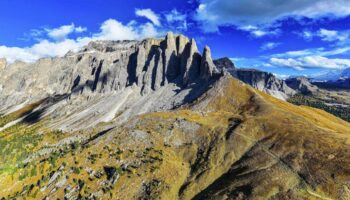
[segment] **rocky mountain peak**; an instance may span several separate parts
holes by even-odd
[[[133,111],[124,115],[129,116],[136,113],[165,108],[171,108],[193,99],[201,93],[202,89],[197,89],[196,94],[190,93],[196,87],[206,87],[218,71],[213,63],[209,47],[204,48],[203,56],[199,53],[195,40],[179,35],[169,33],[163,38],[152,38],[141,41],[126,40],[122,41],[93,41],[78,51],[72,51],[61,57],[41,59],[34,63],[20,63],[16,62],[6,67],[0,75],[1,94],[0,99],[0,114],[15,105],[19,105],[25,102],[32,102],[58,95],[62,96],[71,101],[76,101],[82,104],[84,98],[88,101],[105,96],[113,96],[121,105],[117,110],[130,108],[134,104],[140,103],[143,107],[133,106]],[[106,112],[99,110],[95,111],[102,114],[114,111],[105,106]],[[153,100],[160,94],[163,102]],[[107,121],[112,116],[105,116],[100,120]],[[91,109],[86,113],[91,113],[95,110]]]
[[[214,64],[216,65],[219,70],[226,68],[228,70],[233,70],[235,69],[235,65],[234,64],[231,60],[231,59],[227,57],[222,57],[224,58],[221,58],[214,60]]]
[[[200,72],[200,76],[201,78],[206,80],[210,78],[213,74],[213,73],[218,71],[211,57],[211,51],[209,47],[207,46],[206,45],[203,51],[203,56],[201,61]]]

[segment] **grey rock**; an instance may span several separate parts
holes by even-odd
[[[200,67],[200,77],[203,79],[207,80],[211,77],[215,71],[216,67],[211,57],[211,51],[209,47],[207,46],[205,46],[203,53],[203,54]]]
[[[234,64],[229,58],[225,57],[224,58],[220,58],[213,61],[219,71],[221,71],[225,70],[231,74],[235,77],[237,77],[236,68]]]
[[[181,62],[180,67],[181,65],[181,72],[183,79],[183,84],[186,85],[192,80],[192,81],[196,79],[199,75],[200,66],[201,62],[201,56],[198,51],[198,49],[196,43],[194,39],[192,39],[191,42],[186,45],[181,58]]]
[[[261,91],[263,91],[277,98],[284,100],[288,99],[291,95],[295,94],[295,91],[287,85],[285,81],[277,78],[277,77],[270,73],[257,70],[247,69],[239,69],[235,72],[237,73],[237,78],[242,81]]]
[[[228,72],[234,77],[242,81],[243,82],[248,84],[257,89],[273,96],[282,100],[287,100],[288,98],[296,93],[296,91],[289,87],[285,81],[278,78],[270,73],[257,70],[253,69],[241,69],[243,68],[237,69],[231,60],[227,58],[222,58],[214,61],[218,69],[219,70]]]
[[[205,61],[201,62],[201,56],[198,52],[195,40],[190,40],[184,36],[169,33],[165,38],[157,39],[148,39],[141,41],[95,41],[90,43],[77,52],[68,52],[64,57],[45,58],[33,63],[16,62],[11,64],[5,64],[0,74],[0,115],[17,110],[27,105],[49,97],[50,102],[40,106],[40,118],[48,116],[51,120],[50,128],[57,128],[70,131],[90,128],[101,122],[108,122],[115,119],[119,124],[133,116],[147,112],[171,109],[193,100],[204,92],[210,81],[200,82],[200,71],[201,63],[205,64],[207,70],[203,75],[207,79],[211,79],[214,70],[209,51],[205,50]],[[192,83],[191,87],[187,87],[187,83]]]
[[[165,83],[166,83],[173,80],[178,76],[179,72],[178,59],[176,43],[176,40],[173,34],[174,33],[168,32],[170,33],[167,33],[164,43],[163,51],[164,55],[164,60],[165,78]]]
[[[158,48],[155,55],[155,66],[156,64],[153,75],[152,80],[154,83],[152,85],[154,90],[157,90],[162,86],[163,78],[164,71],[163,64],[162,50],[159,46]]]
[[[178,35],[176,38],[177,50],[178,55],[181,55],[183,52],[186,46],[189,42],[189,39],[186,37],[182,35]]]
[[[291,88],[295,90],[296,92],[304,94],[311,94],[317,91],[318,89],[318,87],[310,83],[308,78],[304,77],[293,77],[295,78],[290,78],[286,80],[286,84]]]

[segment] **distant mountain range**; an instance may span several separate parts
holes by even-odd
[[[321,74],[316,75],[311,77],[313,81],[335,81],[343,79],[349,79],[350,77],[350,68],[345,68],[347,69],[337,70],[331,70]]]

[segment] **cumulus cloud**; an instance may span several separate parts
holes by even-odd
[[[47,33],[49,37],[55,40],[61,40],[65,39],[68,35],[74,32],[79,33],[81,33],[87,30],[87,28],[79,26],[80,27],[76,27],[73,23],[69,25],[64,25],[60,27],[52,29],[46,29]]]
[[[336,47],[332,49],[327,49],[322,47],[320,48],[313,48],[295,51],[290,51],[282,53],[269,55],[270,56],[264,56],[260,57],[266,63],[272,66],[277,67],[283,67],[290,68],[298,70],[304,70],[310,68],[314,68],[337,69],[342,69],[350,67],[350,59],[337,58],[337,57],[347,55],[350,51],[350,47]]]
[[[91,36],[80,37],[73,39],[68,38],[70,33],[74,32],[79,33],[84,32],[86,28],[79,27],[75,27],[74,24],[66,25],[47,31],[47,39],[42,39],[33,45],[28,47],[18,48],[20,47],[14,47],[0,46],[0,58],[5,58],[11,63],[17,60],[28,62],[33,62],[40,58],[46,57],[63,56],[69,51],[71,50],[75,51],[86,45],[91,41],[96,40],[127,40],[142,39],[150,37],[158,37],[164,34],[163,30],[159,30],[151,23],[139,24],[132,20],[129,24],[124,24],[114,19],[108,19],[101,24],[99,32],[90,34]]]
[[[137,31],[135,31],[135,27],[132,24],[124,25],[120,22],[116,20],[112,19],[109,19],[102,23],[102,24],[100,28],[101,32],[93,34],[93,39],[98,40],[118,40],[135,39],[139,36],[138,35]]]
[[[137,16],[144,17],[150,20],[154,25],[159,26],[161,25],[158,15],[155,13],[150,9],[137,9],[136,8],[135,13]]]
[[[254,0],[199,0],[199,5],[196,11],[195,19],[202,22],[204,31],[213,32],[217,31],[219,26],[232,25],[240,27],[249,25],[256,26],[264,24],[271,24],[280,19],[290,16],[300,16],[314,19],[326,16],[337,17],[342,17],[350,14],[350,1],[346,0],[312,0],[314,1],[306,0],[262,0],[258,1]]]
[[[281,43],[269,42],[264,44],[263,44],[260,49],[264,51],[273,49],[281,45]]]
[[[303,70],[306,68],[317,68],[338,69],[342,69],[350,67],[350,59],[343,59],[335,58],[333,59],[321,56],[305,56],[307,57],[291,58],[271,58],[269,62],[273,65],[282,67],[293,68],[297,70]]]
[[[301,37],[303,38],[307,41],[310,41],[315,38],[318,38],[322,40],[322,41],[335,43],[340,46],[345,45],[343,44],[348,44],[348,41],[350,37],[350,30],[331,30],[323,28],[322,28],[317,31],[311,32],[313,31],[305,30],[300,33],[296,33]]]
[[[79,48],[88,43],[82,40],[81,41],[75,40],[67,39],[62,41],[56,42],[52,42],[47,40],[43,40],[37,43],[30,47],[26,47],[22,48],[14,47],[0,46],[0,58],[6,58],[9,63],[11,63],[17,60],[28,62],[33,62],[40,58],[46,57],[61,56],[65,54],[70,50],[74,50]]]

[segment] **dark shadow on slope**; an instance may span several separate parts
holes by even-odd
[[[254,186],[248,185],[231,186],[234,181],[243,173],[248,170],[248,168],[244,166],[242,167],[232,168],[226,173],[221,176],[217,179],[205,189],[196,195],[193,199],[194,200],[198,200],[211,199],[213,193],[214,194],[218,194],[222,195],[224,194],[230,199],[236,199],[238,198],[245,199],[251,195],[253,187]],[[236,165],[240,166],[239,165],[240,161],[238,161]]]
[[[46,109],[40,109],[31,113],[22,120],[23,123],[29,124],[33,124],[39,121],[43,114],[44,114],[45,110]]]
[[[215,82],[219,80],[222,75],[220,74],[216,74],[208,80],[204,80],[199,78],[195,81],[191,83],[186,87],[181,88],[174,92],[179,93],[185,89],[189,89],[190,91],[185,97],[183,102],[182,105],[178,105],[173,108],[176,109],[184,105],[185,104],[191,104],[204,94],[212,87]],[[180,81],[183,79],[179,79],[176,81]],[[182,83],[178,82],[179,85]]]
[[[27,115],[22,121],[24,123],[29,124],[33,124],[38,122],[49,108],[54,105],[64,100],[69,96],[67,95],[56,95],[52,97],[45,98],[39,106],[35,109],[34,109],[29,113]]]

